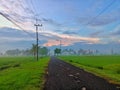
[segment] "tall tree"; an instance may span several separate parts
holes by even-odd
[[[56,55],[61,54],[61,49],[57,48],[54,50],[54,54]]]
[[[33,53],[34,57],[35,58],[37,51],[37,45],[36,44],[32,44],[31,52]]]
[[[48,55],[48,51],[47,47],[39,47],[39,54],[43,56],[46,55],[44,56]]]

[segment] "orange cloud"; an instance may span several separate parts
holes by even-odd
[[[70,41],[64,42],[66,41],[60,40],[62,41],[54,40],[47,40],[49,41],[42,46],[57,46],[61,44],[63,46],[67,46],[72,44],[72,42]],[[61,43],[60,44],[60,42],[61,42]]]
[[[50,40],[52,39],[48,40],[48,42],[43,45],[46,46],[56,46],[61,44],[63,46],[68,46],[78,42],[82,42],[86,43],[91,44],[99,43],[100,41],[100,39],[98,38],[82,37],[78,36],[69,36],[64,34],[60,35],[61,34],[56,34],[59,38],[60,36],[60,39],[56,39],[52,40],[54,39]],[[55,33],[54,32],[54,34],[55,34]]]

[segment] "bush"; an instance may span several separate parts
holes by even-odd
[[[120,74],[120,70],[115,71],[118,73],[116,74]]]
[[[99,66],[96,68],[103,70],[103,67]]]
[[[72,62],[74,61],[70,60],[68,61]]]

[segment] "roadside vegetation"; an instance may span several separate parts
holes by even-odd
[[[120,85],[120,56],[60,56],[62,57],[58,57],[61,59],[78,67],[82,68],[87,71],[90,72],[94,73],[96,75],[106,79],[107,80],[111,83],[118,84]]]
[[[0,57],[0,90],[42,90],[43,86],[43,85],[45,81],[44,75],[49,61],[49,57],[42,58],[38,61],[34,60],[34,58],[30,57]]]

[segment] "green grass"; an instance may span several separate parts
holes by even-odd
[[[41,90],[43,87],[43,85],[45,81],[44,75],[49,61],[49,58],[48,57],[40,59],[39,61],[35,61],[32,57],[1,57],[0,60],[0,90]]]
[[[104,78],[110,82],[116,84],[120,84],[120,56],[64,56],[60,57],[60,58],[78,67],[85,69],[87,71],[94,73],[96,75]]]

